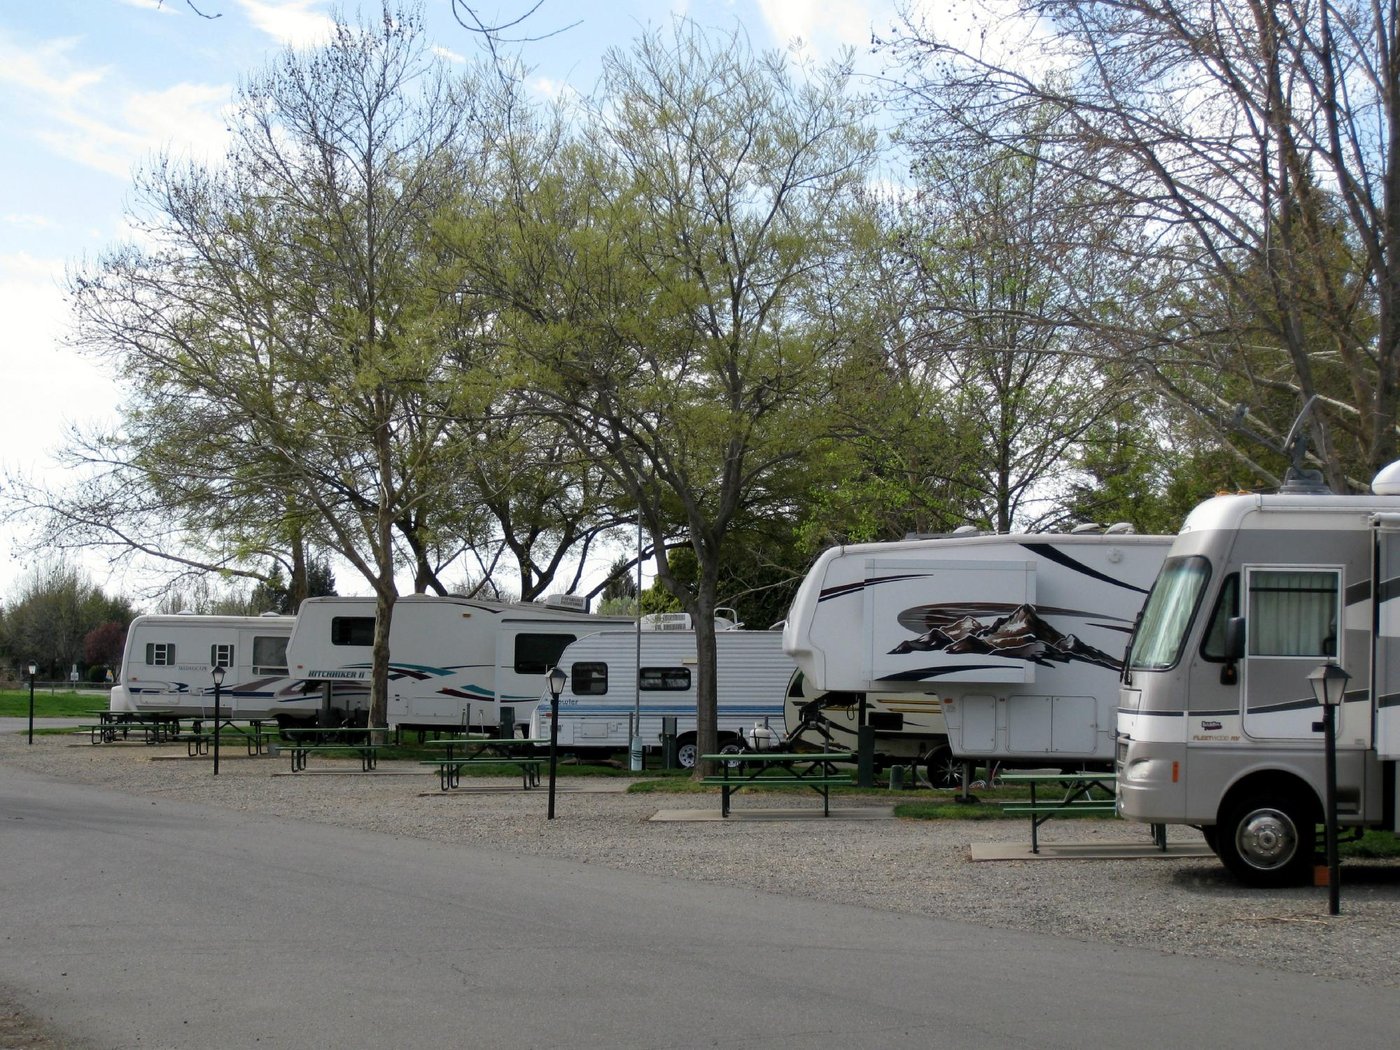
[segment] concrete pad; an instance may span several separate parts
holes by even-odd
[[[829,817],[824,816],[820,807],[806,808],[732,809],[728,818],[723,817],[719,808],[692,810],[659,810],[648,820],[652,822],[689,822],[784,821],[893,819],[894,807],[872,806],[852,808],[832,808]]]
[[[1029,841],[1022,843],[974,843],[971,847],[972,861],[1127,859],[1155,859],[1208,858],[1215,855],[1204,843],[1168,843],[1165,851],[1150,842],[1140,843],[1114,842],[1055,843],[1040,842],[1039,853],[1032,853]]]

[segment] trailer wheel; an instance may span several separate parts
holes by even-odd
[[[921,760],[925,767],[925,776],[930,786],[935,789],[952,788],[960,785],[962,776],[962,763],[955,759],[949,745],[940,745],[931,749]]]
[[[1270,795],[1247,795],[1227,807],[1215,832],[1216,851],[1225,867],[1242,883],[1257,888],[1277,888],[1301,884],[1310,871],[1315,848],[1316,818],[1312,808],[1294,794]]]
[[[679,766],[684,769],[693,770],[698,762],[699,749],[695,737],[691,734],[680,739],[677,746],[676,757]]]
[[[736,755],[741,754],[749,750],[740,738],[729,737],[719,748],[719,753],[726,755]],[[738,768],[738,762],[728,762],[724,763],[731,768]]]

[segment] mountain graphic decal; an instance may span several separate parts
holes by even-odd
[[[1034,606],[1023,604],[989,622],[965,611],[960,616],[951,608],[943,611],[949,618],[943,623],[933,607],[925,606],[919,609],[924,622],[933,624],[924,633],[900,643],[889,653],[894,654],[939,651],[950,654],[991,656],[1037,663],[1045,666],[1080,661],[1116,670],[1121,670],[1121,660],[1083,642],[1072,634],[1064,634],[1041,618]]]

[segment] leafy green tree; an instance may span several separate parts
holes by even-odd
[[[20,582],[17,593],[8,601],[4,621],[4,651],[8,661],[20,666],[32,661],[37,662],[39,677],[67,679],[70,669],[77,667],[81,673],[88,662],[84,642],[91,632],[109,623],[127,624],[133,617],[134,611],[125,599],[110,597],[78,571],[58,563],[35,568]]]
[[[623,505],[639,514],[653,550],[684,542],[698,565],[693,582],[673,572],[671,555],[658,563],[658,578],[697,623],[698,734],[702,752],[716,746],[714,611],[735,525],[792,507],[796,494],[793,467],[830,436],[811,422],[831,364],[842,354],[842,330],[818,309],[835,282],[851,235],[849,213],[874,148],[860,103],[847,95],[836,68],[796,78],[778,55],[754,56],[739,37],[707,38],[688,23],[678,21],[669,37],[653,31],[627,51],[610,51],[585,142],[560,144],[554,163],[534,168],[527,208],[499,226],[495,242],[472,254],[484,281],[493,282],[513,308],[502,323],[540,415],[553,421],[622,494]]]

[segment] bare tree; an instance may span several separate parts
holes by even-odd
[[[993,26],[978,54],[925,31],[913,17],[890,45],[919,72],[904,100],[937,113],[951,139],[1023,148],[1027,115],[1049,112],[1062,134],[1051,160],[1098,191],[1099,200],[1133,234],[1110,248],[1135,264],[1136,279],[1106,300],[1080,302],[1076,315],[1228,439],[1241,389],[1285,396],[1293,411],[1318,394],[1326,426],[1315,427],[1314,454],[1334,488],[1360,484],[1396,453],[1396,354],[1400,339],[1400,239],[1396,239],[1398,174],[1390,134],[1400,116],[1397,9],[1355,0],[1021,0],[1018,23]],[[1279,421],[1254,419],[1254,431],[1278,443]],[[995,56],[990,41],[1015,39],[1014,60]]]

